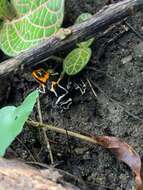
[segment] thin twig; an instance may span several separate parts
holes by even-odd
[[[49,166],[47,164],[39,162],[26,161],[25,163],[28,164],[32,165],[36,165],[44,168],[49,169]]]
[[[19,143],[22,144],[22,145],[28,153],[35,163],[37,161],[31,152],[26,145],[22,142],[20,138],[16,137],[18,138],[16,138]]]
[[[66,130],[62,128],[56,127],[52,125],[44,124],[44,123],[42,124],[38,122],[32,120],[28,120],[27,123],[28,125],[38,128],[45,128],[49,130],[53,131],[66,135],[68,131],[68,134],[69,136],[77,138],[94,144],[100,144],[95,140],[97,139],[90,137],[92,136],[86,136],[79,133],[74,132],[67,130]]]
[[[50,60],[53,60],[59,63],[62,63],[63,61],[63,59],[57,56],[52,56],[48,57],[36,63],[36,65],[37,65]]]
[[[115,78],[110,75],[106,73],[107,72],[96,68],[92,66],[89,66],[85,69],[90,70],[95,71],[95,72],[104,74],[105,75],[109,78],[113,80]]]
[[[143,121],[143,120],[134,114],[127,110],[126,106],[119,102],[110,97],[96,84],[91,80],[91,83],[105,96],[109,101],[114,102],[119,106],[124,109],[124,112],[128,114],[130,116],[137,120],[142,121]]]
[[[39,118],[40,123],[42,124],[43,122],[41,110],[40,101],[39,96],[37,99],[37,107]]]
[[[44,138],[46,142],[47,148],[49,152],[51,163],[53,166],[54,162],[53,155],[51,149],[50,143],[48,138],[46,132],[45,128],[42,129],[44,137]],[[41,111],[40,100],[38,96],[37,102],[37,106],[39,118],[40,123],[42,126],[43,122],[42,115]]]
[[[132,26],[131,27],[131,23],[130,25],[126,20],[125,23],[130,30],[142,41],[143,41],[143,35]]]
[[[89,79],[87,77],[86,80],[88,83],[95,98],[97,98],[97,95]]]

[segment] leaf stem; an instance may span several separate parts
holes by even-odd
[[[57,132],[62,134],[67,135],[67,132],[69,136],[77,138],[81,140],[83,140],[90,143],[95,144],[101,144],[96,140],[96,136],[95,139],[89,136],[82,135],[82,134],[67,130],[63,129],[64,128],[55,127],[55,126],[42,123],[42,124],[38,122],[32,120],[28,120],[27,123],[28,125],[39,128],[45,128],[49,130]]]
[[[43,128],[43,133],[47,148],[49,152],[51,163],[53,166],[54,162],[53,156],[52,152],[49,140],[46,133],[46,128]],[[40,124],[43,125],[43,122],[41,110],[40,101],[39,96],[37,99],[37,106],[39,118]]]

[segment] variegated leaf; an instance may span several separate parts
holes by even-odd
[[[65,59],[63,65],[63,69],[66,74],[70,75],[74,75],[80,72],[86,65],[90,59],[91,55],[91,49],[89,48],[78,48],[74,49],[72,52],[71,51]]]
[[[87,20],[92,17],[92,14],[88,13],[82,13],[77,19],[75,23],[78,24],[79,24]],[[91,46],[92,42],[93,44],[94,38],[92,38],[84,42],[83,42],[76,44],[80,47],[87,47]]]
[[[1,31],[0,29],[0,47],[5,53],[6,54],[10,56],[14,56],[30,48],[39,43],[43,40],[46,39],[57,32],[61,26],[62,22],[63,22],[64,8],[64,0],[31,0],[33,1],[27,0],[13,0],[13,3],[16,8],[19,18],[14,20],[11,22],[5,22],[4,26],[3,27]]]

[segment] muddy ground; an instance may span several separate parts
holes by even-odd
[[[124,22],[116,26],[111,30],[105,34],[98,35],[92,47],[93,52],[91,61],[81,74],[74,79],[80,83],[81,80],[86,83],[86,91],[83,96],[78,92],[73,92],[73,103],[68,111],[61,112],[54,107],[54,97],[49,93],[42,95],[40,99],[42,108],[43,120],[46,123],[70,130],[92,135],[110,135],[119,137],[134,147],[137,152],[142,156],[143,138],[143,127],[142,123],[143,115],[143,42],[130,30]],[[130,169],[125,164],[118,162],[111,153],[101,147],[88,144],[79,140],[55,133],[50,131],[46,133],[51,141],[51,146],[53,153],[56,167],[69,172],[78,177],[88,185],[86,189],[105,190],[113,189],[120,190],[129,190],[134,189],[134,179]],[[49,155],[43,140],[42,133],[38,130],[26,126],[20,136],[15,140],[11,146],[17,157],[27,161],[35,161],[48,164],[50,163]],[[11,76],[5,81],[1,81],[0,103],[1,107],[5,105],[18,105],[28,93],[38,86],[31,76],[31,70],[25,69]],[[85,12],[95,13],[109,2],[105,0],[78,0],[67,0],[66,5],[65,26],[72,24],[80,13]],[[139,13],[126,21],[143,35],[143,14]],[[87,79],[91,81],[97,96],[96,98],[87,82]],[[31,117],[38,121],[38,116],[36,106]],[[59,55],[64,56],[65,52],[60,52]],[[1,52],[1,60],[5,58]]]

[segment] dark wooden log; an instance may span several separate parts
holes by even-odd
[[[22,64],[24,64],[28,66],[32,66],[36,64],[38,62],[47,58],[55,53],[62,51],[68,47],[73,45],[81,41],[97,35],[97,33],[103,31],[112,25],[124,19],[129,16],[133,15],[139,11],[143,11],[143,0],[125,0],[118,3],[109,5],[105,7],[91,18],[91,19],[81,24],[69,27],[68,29],[71,30],[71,35],[68,36],[63,40],[57,37],[56,35],[51,37],[47,40],[30,50],[23,53],[22,53],[14,58],[5,61],[0,64],[0,78],[7,75],[8,74],[16,69]]]

